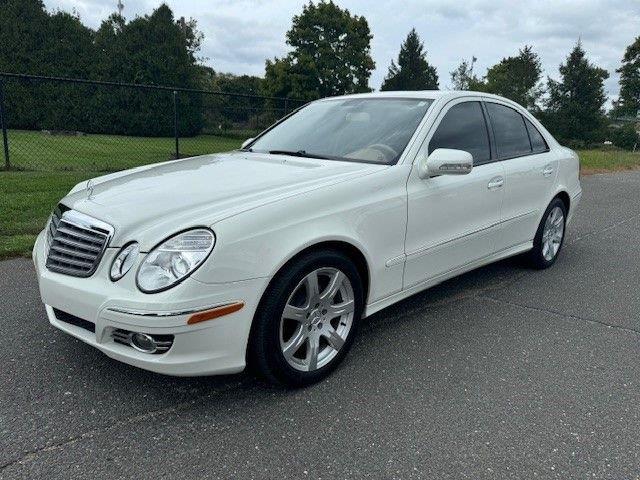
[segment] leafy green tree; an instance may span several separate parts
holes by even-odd
[[[93,31],[82,24],[77,16],[65,12],[47,13],[41,0],[0,0],[0,71],[46,75],[77,75],[86,76],[91,68],[94,52],[92,47],[93,39]]]
[[[530,46],[525,46],[517,56],[504,58],[497,64],[488,69],[482,88],[485,92],[492,93],[506,97],[530,109],[536,108],[536,103],[541,97],[543,90],[540,82],[542,71],[540,59]]]
[[[392,60],[386,77],[381,87],[381,91],[392,90],[398,90],[402,91],[411,90],[438,90],[438,77],[436,69],[428,63],[424,46],[419,37],[414,27],[409,33],[406,39],[401,46],[397,64]]]
[[[163,3],[149,15],[138,17],[128,23],[116,13],[104,21],[96,34],[95,44],[99,52],[96,63],[96,77],[123,82],[143,84],[168,85],[186,88],[199,88],[200,75],[196,55],[201,38],[193,21],[188,22],[183,19],[175,20],[171,9]],[[101,114],[100,123],[110,126],[113,132],[131,135],[155,135],[168,136],[173,133],[173,101],[172,92],[123,88],[117,91],[111,88],[98,90],[96,98]],[[179,129],[180,135],[192,135],[198,133],[202,127],[202,95],[195,93],[179,93],[177,97]]]
[[[474,67],[477,59],[474,55],[471,61],[463,59],[458,67],[454,71],[450,72],[452,87],[455,90],[481,90],[483,85],[481,81],[474,72]]]
[[[63,12],[48,13],[41,0],[0,0],[0,71],[166,85],[194,88],[198,86],[199,72],[197,54],[202,38],[193,20],[174,20],[172,11],[164,3],[149,16],[139,17],[128,23],[121,16],[113,15],[105,20],[97,32],[83,25],[77,15]],[[171,135],[173,131],[173,99],[170,92],[92,86],[69,83],[12,81],[6,81],[7,116],[11,127],[33,129],[76,130],[91,132],[157,135]],[[202,126],[201,98],[199,94],[179,94],[179,127],[182,134],[196,134]]]
[[[617,71],[620,75],[620,92],[618,100],[614,104],[613,114],[620,116],[636,116],[640,110],[640,37],[637,37],[634,42],[627,47],[622,62],[622,66]]]
[[[607,99],[604,87],[604,81],[609,75],[607,71],[590,63],[579,41],[567,58],[565,63],[560,65],[559,70],[561,77],[560,81],[548,79],[548,97],[544,114],[547,128],[560,139],[566,141],[577,141],[586,143],[597,142],[603,139],[606,122],[604,114],[604,105]]]
[[[238,95],[203,95],[205,122],[206,132],[217,133],[222,130],[227,134],[237,132],[243,139],[255,132],[269,125],[262,123],[262,116],[267,106],[265,100],[260,97],[263,87],[264,80],[260,77],[245,75],[240,76],[228,73],[217,73],[208,67],[203,67],[206,76],[202,81],[202,88],[206,90],[229,93]]]
[[[268,95],[309,99],[344,94],[369,91],[368,80],[375,65],[370,54],[370,42],[372,38],[367,21],[364,17],[353,15],[346,9],[342,9],[330,0],[315,4],[311,1],[303,7],[302,13],[293,17],[291,29],[286,33],[286,42],[293,50],[283,59],[266,60],[265,91]]]
[[[0,0],[0,71],[29,74],[86,77],[90,75],[94,54],[92,30],[84,26],[76,15],[60,12],[49,14],[40,0]],[[88,88],[58,83],[5,80],[7,119],[12,128],[40,129],[61,129],[76,130],[85,125],[89,114],[81,102],[88,92]]]
[[[263,88],[263,93],[270,96],[279,97],[285,97],[306,100],[313,100],[322,97],[318,87],[320,83],[318,77],[319,73],[312,58],[305,54],[300,54],[297,59],[293,60],[288,56],[281,59],[266,60],[265,76],[265,80]]]
[[[629,150],[637,149],[640,144],[640,136],[636,130],[634,125],[630,124],[626,124],[617,128],[612,128],[608,135],[608,137],[612,142],[617,147]]]

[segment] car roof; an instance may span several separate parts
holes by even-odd
[[[511,103],[515,103],[505,98],[497,95],[482,92],[459,90],[420,90],[418,91],[386,91],[363,93],[339,96],[329,97],[319,100],[320,101],[344,98],[344,99],[351,98],[421,98],[434,100],[439,99],[449,100],[462,97],[476,96],[495,99]]]

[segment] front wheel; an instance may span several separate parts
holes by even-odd
[[[556,197],[548,206],[537,230],[534,240],[534,247],[529,253],[529,258],[530,262],[535,268],[542,269],[550,267],[556,260],[559,254],[563,244],[566,224],[567,210],[563,201]]]
[[[270,380],[290,386],[303,386],[316,382],[325,377],[341,362],[352,344],[363,309],[363,291],[360,276],[357,269],[348,257],[339,252],[325,251],[305,254],[276,277],[265,294],[256,314],[249,344],[249,363],[263,376]]]

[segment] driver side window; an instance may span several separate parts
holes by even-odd
[[[430,155],[437,148],[457,149],[469,152],[473,157],[474,164],[484,163],[490,160],[490,147],[487,127],[480,102],[472,101],[454,105],[445,115],[440,123],[429,144],[428,151]]]

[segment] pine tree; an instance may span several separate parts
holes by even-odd
[[[397,64],[392,60],[386,77],[381,87],[381,91],[395,90],[397,91],[438,89],[438,77],[436,69],[428,63],[426,56],[426,52],[414,27],[409,33],[406,39],[401,46]]]
[[[582,46],[580,40],[567,58],[566,62],[559,67],[561,78],[560,82],[548,78],[548,91],[547,110],[544,115],[549,129],[559,138],[565,141],[570,140],[588,143],[602,140],[604,126],[606,122],[603,108],[607,98],[604,88],[604,80],[610,76],[607,71],[590,63]]]
[[[620,92],[618,100],[614,104],[614,115],[625,116],[635,116],[639,114],[640,110],[640,37],[637,37],[634,42],[627,47],[622,61],[622,65],[617,71],[620,75]]]

